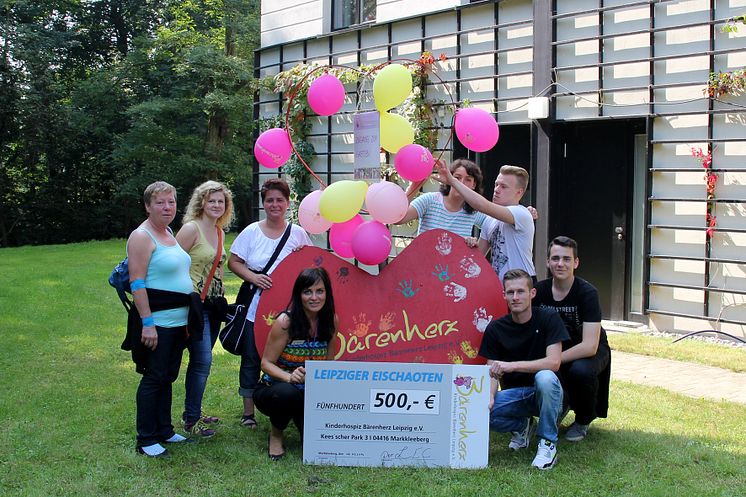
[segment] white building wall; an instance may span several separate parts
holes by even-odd
[[[377,8],[376,23],[392,21],[406,17],[430,13],[459,6],[467,2],[460,0],[377,0]]]
[[[719,228],[710,239],[709,257],[716,260],[704,260],[707,249],[706,219],[707,195],[703,169],[700,161],[692,157],[692,148],[707,150],[710,128],[713,148],[713,168],[729,170],[720,173],[715,192],[715,199],[746,199],[746,141],[720,141],[746,139],[746,126],[743,113],[718,113],[707,116],[709,100],[702,97],[710,71],[710,57],[701,54],[710,51],[709,0],[666,2],[656,6],[656,26],[677,26],[687,23],[703,23],[696,27],[663,31],[655,34],[655,83],[673,86],[656,91],[656,112],[667,114],[686,113],[658,117],[654,119],[652,156],[652,196],[655,200],[651,204],[651,255],[650,276],[650,308],[654,311],[692,316],[703,313],[707,302],[709,320],[695,319],[652,312],[649,320],[653,328],[687,330],[715,329],[742,336],[746,335],[745,326],[717,322],[717,319],[746,321],[746,296],[726,291],[744,291],[746,287],[745,265],[729,263],[721,260],[743,260],[746,253],[746,235],[727,229],[744,230],[744,204],[740,202],[711,202]],[[732,70],[743,66],[746,53],[745,32],[733,34],[723,33],[718,23],[714,30],[714,50],[736,50],[738,52],[714,55],[715,69]],[[717,20],[741,14],[745,2],[719,1],[714,15]],[[743,97],[722,97],[726,101],[746,103]],[[727,105],[714,101],[714,109],[727,109]],[[692,287],[706,287],[713,289],[707,292]],[[666,285],[683,285],[691,288],[680,288]],[[702,258],[697,261],[683,258]],[[709,271],[709,282],[704,276]]]
[[[557,0],[557,59],[556,116],[561,120],[654,116],[648,149],[651,156],[649,216],[649,319],[654,328],[685,331],[714,328],[745,337],[746,326],[717,322],[717,318],[746,322],[746,285],[746,231],[746,114],[737,110],[746,104],[746,96],[726,96],[714,104],[715,113],[708,115],[709,101],[703,94],[710,71],[710,17],[721,20],[744,14],[746,0],[717,0],[714,14],[710,12],[709,0],[675,0],[617,8],[631,2],[605,0],[603,14],[588,13],[586,0]],[[532,94],[533,3],[528,0],[477,3],[460,10],[462,34],[458,34],[456,10],[437,11],[467,2],[398,0],[378,2],[378,23],[425,13],[425,44],[420,17],[391,23],[392,59],[416,59],[424,49],[448,59],[436,62],[436,72],[443,81],[428,87],[428,97],[448,103],[460,88],[460,98],[496,114],[500,123],[527,122],[526,101]],[[382,63],[388,60],[388,27],[375,24],[360,31],[360,48],[357,31],[333,35],[331,57],[328,38],[313,38],[328,31],[328,0],[300,2],[262,2],[262,45],[285,43],[283,71],[302,59],[303,38],[309,62],[349,65]],[[318,153],[311,167],[332,181],[352,177],[352,113],[372,108],[370,88],[363,86],[359,103],[352,84],[342,115],[313,119],[311,140]],[[746,66],[746,26],[735,33],[721,33],[719,22],[714,27],[714,69],[728,71]],[[720,171],[713,206],[719,227],[709,243],[705,230],[706,190],[702,166],[692,155],[692,147],[706,148],[712,138],[714,168]],[[452,110],[447,104],[440,118],[445,127],[440,133],[440,145],[446,147]],[[261,52],[262,66],[279,62],[279,48]],[[277,115],[278,103],[261,104],[261,115]],[[263,69],[261,75],[277,73],[278,67]],[[691,317],[704,312],[706,302],[708,320]],[[585,40],[604,34],[602,40]],[[647,34],[651,22],[656,31]]]
[[[261,0],[261,46],[266,47],[274,45],[327,34],[331,31],[331,6],[332,0]],[[437,12],[468,4],[468,0],[378,0],[376,10],[376,24],[384,23],[403,18]]]
[[[699,314],[708,305],[708,317],[746,321],[746,303],[742,294],[696,289],[705,286],[742,291],[746,286],[744,264],[705,261],[707,238],[706,231],[707,193],[701,163],[692,157],[692,148],[707,150],[709,129],[713,140],[713,167],[730,170],[720,173],[715,195],[719,199],[746,199],[746,163],[743,159],[746,141],[718,141],[746,139],[746,119],[743,113],[725,113],[708,116],[709,100],[703,96],[710,71],[710,2],[706,0],[673,1],[656,4],[651,15],[650,6],[636,6],[583,15],[583,2],[579,0],[558,1],[558,14],[577,13],[557,21],[557,40],[572,41],[557,46],[557,66],[571,68],[558,71],[557,118],[574,120],[611,116],[646,116],[650,110],[650,82],[660,87],[652,91],[655,101],[651,152],[652,156],[650,222],[653,227],[650,234],[650,310],[651,325],[661,329],[719,329],[745,336],[746,327],[696,319],[668,316],[660,313]],[[723,231],[716,232],[710,241],[709,258],[743,260],[746,253],[746,234],[724,231],[728,229],[743,230],[744,203],[737,202],[714,202],[714,212]],[[732,70],[746,66],[746,28],[735,33],[722,33],[719,24],[714,29],[714,50],[736,50],[714,56],[715,69]],[[717,1],[716,20],[742,15],[745,1]],[[725,96],[724,100],[744,105],[744,97]],[[634,32],[647,30],[651,21],[657,30],[653,35]],[[603,40],[582,40],[604,34]],[[715,102],[715,109],[725,109],[726,105]],[[709,282],[705,280],[705,269],[709,269]],[[604,7],[613,6],[613,2],[604,2]]]
[[[330,30],[329,15],[324,13],[331,11],[327,4],[329,0],[261,0],[261,32],[260,41],[262,47],[266,47],[321,35]]]

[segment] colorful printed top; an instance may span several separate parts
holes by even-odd
[[[327,360],[328,346],[328,341],[316,341],[294,340],[286,345],[277,362],[277,366],[286,372],[291,373],[297,368],[304,365],[307,360]],[[265,384],[270,385],[281,380],[276,380],[265,372],[262,372],[262,380]],[[306,386],[303,384],[294,384],[295,387],[302,390]]]

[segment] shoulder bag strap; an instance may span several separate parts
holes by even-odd
[[[268,262],[262,270],[260,274],[266,274],[278,257],[282,249],[286,243],[289,237],[292,227],[292,223],[289,222],[287,227],[281,239]]]
[[[219,264],[222,254],[223,242],[222,235],[222,231],[219,226],[216,225],[216,228],[218,240],[218,245],[216,251],[216,256],[211,269],[200,296],[200,300],[204,302],[208,291],[215,273],[216,269]]]
[[[278,257],[289,237],[293,224],[289,223],[279,242],[269,260],[262,270],[258,272],[248,269],[257,274],[266,274]],[[246,281],[244,281],[239,289],[236,299],[236,304],[250,305],[257,288]]]

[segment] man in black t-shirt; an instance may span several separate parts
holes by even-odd
[[[531,307],[531,299],[536,295],[531,276],[521,269],[513,269],[506,273],[503,281],[504,293],[510,313],[499,319],[491,321],[485,331],[478,354],[487,359],[491,375],[490,430],[514,433],[508,448],[516,450],[528,447],[534,426],[533,416],[538,416],[537,435],[540,440],[532,466],[542,469],[552,468],[556,462],[557,420],[562,407],[563,391],[556,373],[560,366],[562,341],[568,339],[567,332],[556,312]],[[498,392],[498,385],[503,388]]]
[[[588,282],[574,275],[574,271],[578,267],[577,244],[573,239],[560,235],[549,243],[547,265],[553,277],[537,283],[535,302],[538,307],[553,309],[559,313],[571,338],[563,343],[562,362],[560,370],[562,383],[571,407],[575,413],[575,420],[564,437],[572,442],[584,440],[590,424],[596,417],[607,417],[610,371],[610,350],[605,332],[601,326],[601,309],[597,290]]]

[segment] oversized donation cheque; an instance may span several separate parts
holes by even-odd
[[[458,364],[375,363],[340,361],[308,361],[306,367],[305,413],[303,448],[303,463],[345,466],[448,466],[456,468],[486,468],[488,457],[488,409],[490,382],[487,366]]]

